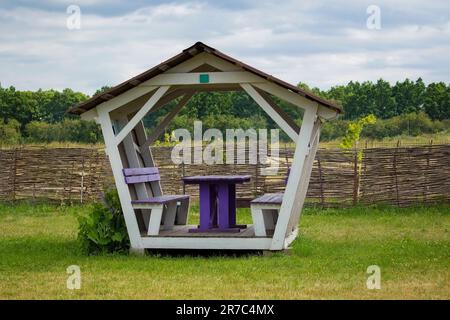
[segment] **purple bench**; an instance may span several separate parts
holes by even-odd
[[[162,224],[162,228],[166,230],[172,229],[175,224],[185,225],[187,221],[187,216],[189,209],[189,195],[161,195],[142,199],[136,199],[131,202],[134,209],[150,210],[150,216],[147,234],[151,236],[158,235]],[[123,170],[125,182],[129,185],[133,185],[142,183],[146,184],[160,181],[159,169],[155,167],[146,167],[144,168],[127,168]]]

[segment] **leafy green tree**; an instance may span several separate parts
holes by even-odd
[[[395,116],[397,113],[395,100],[393,96],[392,89],[390,83],[380,78],[375,85],[369,91],[370,97],[373,103],[370,104],[371,108],[370,113],[380,118],[386,119]]]
[[[74,118],[74,116],[66,112],[71,107],[86,100],[89,97],[84,94],[79,92],[75,92],[70,89],[65,89],[61,92],[51,90],[48,92],[44,92],[46,104],[41,105],[41,116],[40,120],[50,122],[52,123],[61,121],[65,118]]]
[[[396,82],[395,86],[391,89],[396,103],[396,110],[395,115],[406,114],[404,113],[420,112],[423,106],[426,87],[422,79],[420,78],[415,82],[411,81],[408,79],[406,79],[402,82]]]
[[[342,148],[347,148],[345,149],[356,147],[359,141],[361,133],[363,129],[366,125],[374,124],[377,120],[375,116],[371,114],[360,119],[356,121],[349,122],[346,133],[340,146]]]
[[[424,102],[424,107],[425,111],[432,119],[436,119],[441,120],[450,118],[450,86],[446,86],[446,84],[442,82],[437,83],[433,83],[429,84],[426,90]]]

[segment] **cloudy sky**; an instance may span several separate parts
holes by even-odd
[[[398,79],[422,77],[426,82],[439,81],[450,83],[450,0],[402,0],[398,1],[358,0],[335,1],[289,0],[278,1],[250,0],[183,1],[53,0],[30,1],[24,0],[6,1],[0,0],[0,82],[3,87],[12,85],[21,90],[29,90],[68,87],[91,94],[100,86],[117,84],[176,54],[197,41],[201,41],[257,68],[294,84],[300,81],[324,89],[353,80],[375,80],[381,77],[395,83]],[[371,4],[380,7],[381,29],[367,28],[367,9]],[[73,26],[72,15],[66,11],[69,5],[78,5],[81,10],[81,29],[69,29],[66,24]]]

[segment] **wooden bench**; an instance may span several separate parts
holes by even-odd
[[[161,221],[163,230],[171,230],[175,224],[185,225],[187,221],[187,217],[189,209],[189,195],[162,195],[141,199],[132,200],[132,205],[134,209],[139,209],[150,210],[150,216],[147,234],[150,235],[158,235],[161,227]],[[126,184],[132,185],[142,183],[159,182],[160,180],[159,169],[155,167],[148,167],[144,168],[129,168],[123,169]]]
[[[268,193],[251,201],[250,204],[252,219],[254,224],[255,236],[267,236],[269,232],[273,232],[275,228],[282,202],[283,198],[283,193]],[[285,185],[287,185],[290,173],[291,168],[288,168],[287,173],[285,179]]]
[[[269,193],[262,196],[251,201],[250,205],[253,223],[254,225],[255,235],[264,237],[266,236],[275,229],[276,223],[283,198],[283,193]]]

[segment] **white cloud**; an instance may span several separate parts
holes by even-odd
[[[401,3],[391,7],[389,3],[382,1],[382,30],[369,30],[365,28],[366,4],[353,0],[344,5],[333,7],[332,3],[325,4],[315,1],[249,1],[244,8],[225,1],[222,6],[204,1],[174,2],[143,6],[108,15],[102,8],[102,0],[80,0],[82,12],[81,30],[67,30],[66,25],[67,14],[64,10],[21,6],[15,7],[0,6],[0,80],[3,86],[14,85],[20,89],[57,88],[69,87],[91,93],[104,84],[117,84],[176,54],[196,41],[203,41],[236,58],[294,84],[300,81],[324,88],[354,80],[375,80],[381,77],[394,82],[408,77],[415,78],[421,76],[427,81],[450,81],[450,69],[446,60],[450,53],[448,42],[450,31],[447,2],[439,2],[428,5],[417,1]],[[46,0],[47,4],[57,3],[66,5],[66,1]],[[420,21],[409,20],[415,13]],[[107,9],[114,8],[114,1]]]

